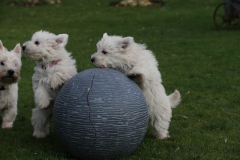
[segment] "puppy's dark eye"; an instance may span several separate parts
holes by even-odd
[[[4,64],[4,62],[1,62],[2,67]]]
[[[38,45],[39,45],[39,41],[35,41],[35,44]]]
[[[107,52],[103,50],[102,52],[103,54],[107,54]]]

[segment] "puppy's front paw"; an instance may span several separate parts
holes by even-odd
[[[127,77],[134,81],[135,82],[139,84],[141,84],[142,80],[142,75],[140,73],[134,72],[132,69],[129,73],[128,71]]]
[[[35,132],[34,130],[33,137],[40,138],[44,138],[50,133],[48,133],[44,131],[42,131],[36,130]]]
[[[50,89],[54,90],[59,89],[65,84],[56,84],[52,83],[50,86]]]
[[[38,101],[37,106],[42,109],[44,109],[48,108],[50,104],[50,100],[46,99],[40,99],[42,100]]]
[[[135,67],[131,69],[127,74],[128,77],[131,78],[136,78],[141,76],[141,72],[140,74],[137,69]]]
[[[2,129],[11,129],[13,125],[13,122],[2,122]]]
[[[137,78],[141,77],[141,74],[128,74],[127,77],[131,79]]]

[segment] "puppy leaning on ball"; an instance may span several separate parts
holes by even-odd
[[[158,63],[155,57],[151,51],[146,49],[146,45],[135,43],[133,37],[109,36],[105,33],[102,38],[97,44],[97,52],[91,56],[91,61],[95,66],[103,68],[107,67],[115,69],[120,71],[132,79],[138,84],[142,91],[145,97],[147,102],[149,115],[151,124],[153,128],[153,134],[159,139],[165,139],[170,137],[168,131],[172,115],[172,108],[176,107],[180,103],[181,97],[179,91],[175,90],[175,92],[169,95],[166,95],[165,90],[162,84],[161,74],[158,69]]]
[[[32,77],[32,81],[36,108],[32,109],[32,124],[34,128],[33,136],[37,138],[43,138],[49,134],[49,124],[52,114],[53,110],[54,102],[60,90],[64,83],[77,74],[77,70],[75,65],[76,61],[72,58],[70,53],[66,51],[65,47],[68,41],[68,34],[62,34],[57,35],[45,31],[39,31],[34,33],[30,41],[25,42],[22,47],[23,52],[25,53],[25,56],[34,61],[35,61],[36,65],[34,68],[35,72]]]

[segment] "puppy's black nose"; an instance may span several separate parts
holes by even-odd
[[[95,58],[91,58],[91,59],[92,64],[95,60]]]
[[[26,47],[27,46],[22,46],[22,50],[24,51]]]
[[[8,75],[11,76],[14,74],[14,70],[8,70]]]

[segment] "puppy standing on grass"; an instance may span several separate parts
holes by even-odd
[[[162,81],[160,73],[158,70],[158,63],[152,52],[149,50],[147,50],[145,45],[135,43],[132,37],[108,36],[105,32],[102,39],[97,43],[97,52],[91,56],[91,61],[95,66],[103,68],[107,67],[112,68],[118,70],[122,72],[134,80],[139,86],[143,92],[147,102],[150,122],[153,127],[153,132],[157,139],[165,139],[169,137],[168,130],[172,115],[172,108],[176,107],[180,103],[181,95],[177,90],[169,96],[166,95],[165,90],[162,84],[161,85]]]
[[[43,138],[49,134],[49,124],[52,114],[53,110],[54,102],[60,90],[64,83],[77,74],[77,70],[75,65],[76,61],[72,58],[70,53],[66,51],[65,47],[68,41],[68,34],[62,34],[57,35],[45,31],[37,31],[32,37],[30,41],[25,42],[22,48],[23,51],[28,58],[35,61],[36,65],[34,69],[36,71],[32,77],[33,88],[36,108],[32,109],[32,124],[34,128],[33,136],[37,138]]]
[[[0,39],[0,115],[1,113],[3,118],[2,123],[2,128],[12,128],[14,122],[17,115],[17,111],[18,91],[18,81],[20,77],[20,71],[22,63],[21,62],[21,48],[20,44],[17,44],[15,48],[11,51],[9,53],[6,48],[5,49]]]

